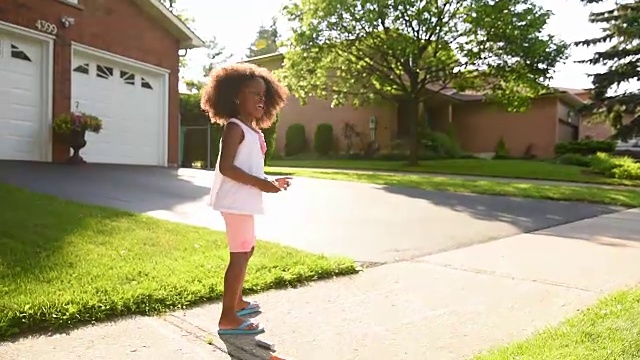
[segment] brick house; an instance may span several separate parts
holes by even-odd
[[[103,131],[99,134],[87,134],[88,143],[82,153],[88,162],[165,166],[173,166],[178,163],[179,123],[179,95],[178,90],[179,50],[200,47],[205,44],[189,28],[157,0],[3,0],[0,4],[0,159],[54,162],[64,161],[69,153],[68,147],[51,133],[51,121],[56,115],[76,110],[99,116],[103,121]]]
[[[588,137],[601,140],[611,137],[615,131],[609,124],[600,122],[593,123],[589,121],[589,117],[584,117],[580,123],[580,138],[584,138]],[[572,93],[580,98],[584,101],[587,102],[591,101],[591,94],[589,90],[585,89],[559,88],[560,90]],[[624,114],[622,122],[625,124],[629,123],[634,118],[633,114]]]
[[[452,89],[447,89],[433,96],[423,111],[425,119],[434,130],[443,131],[453,129],[463,150],[473,154],[493,153],[496,145],[500,138],[504,138],[512,156],[521,156],[527,152],[542,158],[553,157],[556,142],[578,139],[581,131],[588,129],[581,125],[581,120],[576,110],[586,102],[588,98],[581,98],[576,92],[563,89],[541,96],[533,100],[530,109],[521,113],[510,113],[484,100],[483,96],[456,92]],[[382,151],[391,149],[394,143],[408,136],[409,128],[402,105],[386,103],[356,108],[349,106],[331,108],[330,102],[311,97],[303,107],[295,97],[291,96],[281,112],[277,132],[277,151],[281,153],[284,146],[286,129],[293,123],[301,123],[305,125],[308,139],[312,139],[316,126],[321,123],[331,123],[337,136],[338,146],[343,149],[344,142],[339,133],[345,121],[353,124],[362,135],[365,141],[375,138]],[[274,71],[282,66],[283,54],[273,54],[245,60]],[[375,130],[371,130],[369,124],[372,117],[376,119],[377,125]]]

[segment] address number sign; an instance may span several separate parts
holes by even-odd
[[[47,33],[52,35],[56,35],[58,31],[58,29],[56,25],[47,21],[43,20],[38,20],[35,25],[36,29],[37,29],[42,32]]]

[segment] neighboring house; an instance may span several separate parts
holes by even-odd
[[[434,130],[445,131],[452,127],[462,148],[467,152],[477,154],[494,152],[497,142],[503,136],[512,156],[521,156],[528,152],[539,157],[553,157],[556,143],[580,138],[581,120],[576,110],[586,102],[572,92],[560,90],[534,99],[529,109],[521,113],[508,112],[493,104],[484,101],[484,96],[478,95],[459,93],[451,89],[446,89],[434,95],[424,109],[425,119]],[[352,123],[362,135],[366,143],[374,136],[382,151],[389,151],[397,140],[407,139],[409,131],[409,124],[402,105],[388,103],[356,108],[349,106],[331,108],[330,102],[315,98],[308,99],[307,105],[301,106],[296,97],[290,96],[287,103],[281,112],[277,132],[277,150],[281,153],[284,146],[286,129],[293,123],[300,123],[305,125],[309,141],[313,140],[313,134],[317,125],[325,122],[333,125],[340,148],[344,150],[344,140],[341,135],[342,126],[346,122]],[[247,61],[274,71],[282,66],[283,54],[273,54],[246,60]],[[377,125],[375,131],[370,131],[369,124],[371,117],[376,117]]]
[[[605,122],[590,122],[588,117],[583,117],[583,118],[580,124],[580,138],[584,138],[588,137],[601,140],[610,138],[615,132],[612,126]],[[591,102],[591,94],[589,90],[581,89],[561,88],[561,90],[572,93],[586,102]],[[627,125],[634,117],[634,114],[624,114],[622,122]]]
[[[99,134],[87,134],[88,143],[82,154],[87,162],[166,166],[177,166],[179,153],[179,95],[178,90],[179,50],[205,46],[203,41],[157,0],[1,0],[0,5],[0,159],[54,162],[64,161],[69,153],[68,147],[53,135],[51,129],[52,118],[59,114],[77,110],[99,116],[103,121],[103,131]]]

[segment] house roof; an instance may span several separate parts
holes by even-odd
[[[554,89],[556,89],[562,92],[565,92],[573,94],[582,94],[587,93],[590,91],[586,89],[567,88],[563,87],[557,87]]]
[[[205,46],[204,41],[197,35],[181,20],[174,14],[163,4],[157,0],[134,0],[137,4],[160,24],[178,39],[180,40],[180,49],[189,49],[203,47]]]
[[[275,53],[249,58],[242,61],[240,62],[249,63],[254,63],[272,59],[273,58],[284,57],[284,53],[277,52]]]

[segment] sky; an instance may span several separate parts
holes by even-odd
[[[287,33],[288,26],[280,15],[280,10],[287,0],[244,0],[222,1],[198,0],[177,0],[177,7],[194,20],[190,27],[201,37],[206,40],[215,36],[218,42],[225,47],[228,53],[233,54],[232,60],[240,60],[246,55],[247,49],[255,38],[258,28],[262,25],[271,25],[271,18],[276,15],[279,19],[280,31],[283,35]],[[538,5],[553,12],[546,31],[568,42],[572,42],[598,36],[600,32],[598,27],[588,22],[589,13],[593,10],[598,10],[603,7],[585,6],[578,0],[537,0]],[[571,48],[569,60],[557,67],[551,86],[574,88],[588,88],[592,83],[587,74],[602,70],[592,66],[574,63],[578,60],[591,58],[594,48]],[[188,79],[202,79],[202,67],[208,63],[204,49],[189,50],[187,57],[189,66],[181,72],[181,77]]]

